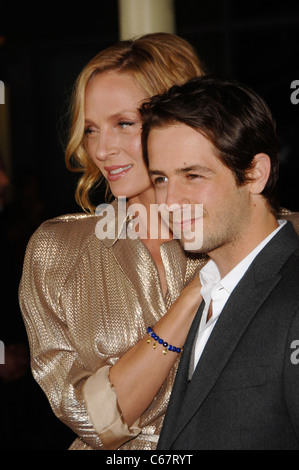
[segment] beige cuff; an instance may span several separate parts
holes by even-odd
[[[86,380],[83,389],[83,394],[87,407],[88,412],[93,425],[96,431],[99,435],[105,449],[110,450],[115,450],[127,441],[137,436],[142,430],[138,427],[139,419],[129,428],[125,422],[118,404],[116,392],[114,387],[109,380],[109,374],[110,366],[104,366]]]

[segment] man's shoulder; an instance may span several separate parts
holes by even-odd
[[[291,222],[294,228],[298,235],[299,235],[299,212],[294,212],[289,210],[285,208],[281,208],[278,213],[277,216],[278,219],[283,219]]]
[[[298,289],[299,279],[299,248],[296,249],[296,250],[291,253],[285,264],[282,269],[282,273],[288,272],[292,273],[293,279],[297,288],[299,294],[299,287]]]
[[[298,242],[296,247],[296,241],[295,236],[293,240],[295,242],[292,249],[290,249],[289,254],[285,258],[278,273],[280,279],[279,280],[280,289],[281,293],[285,298],[284,302],[286,301],[289,306],[294,303],[299,306],[299,290],[298,286],[299,282],[299,236],[298,238]],[[287,253],[287,250],[284,252]],[[272,270],[275,271],[275,268]]]
[[[287,221],[280,229],[264,247],[256,257],[253,262],[251,271],[253,270],[256,282],[261,283],[276,276],[281,276],[282,272],[286,272],[292,269],[299,268],[298,256],[299,244],[299,237],[291,223]]]

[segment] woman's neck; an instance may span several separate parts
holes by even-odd
[[[154,190],[150,189],[144,193],[128,200],[127,205],[127,212],[132,213],[132,223],[134,228],[142,241],[150,253],[154,261],[159,275],[162,292],[164,297],[165,297],[167,290],[167,285],[164,267],[163,264],[160,249],[161,244],[172,239],[173,235],[168,226],[164,223],[158,210],[158,206],[155,202],[155,197]]]
[[[155,201],[155,195],[153,187],[148,189],[148,190],[132,198],[127,201],[127,212],[132,214],[132,219],[134,222],[136,232],[140,235],[141,234],[140,238],[147,244],[145,240],[149,242],[160,245],[160,244],[173,238],[172,233],[167,225],[161,218],[161,214],[158,209],[158,206]]]

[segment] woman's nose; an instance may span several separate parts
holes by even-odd
[[[97,160],[103,161],[114,155],[118,153],[117,139],[112,130],[105,130],[107,131],[102,131],[98,133],[95,152],[95,156]]]

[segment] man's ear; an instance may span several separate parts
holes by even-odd
[[[249,180],[250,192],[256,195],[261,194],[265,187],[269,178],[271,170],[271,163],[270,158],[267,154],[263,153],[258,153],[260,154],[255,155],[253,159],[252,166],[247,175]]]

